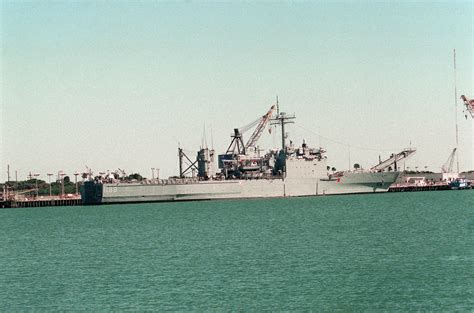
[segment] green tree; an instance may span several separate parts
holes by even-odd
[[[130,174],[127,178],[129,180],[136,180],[140,181],[146,178],[142,177],[139,173],[132,173],[134,174]]]

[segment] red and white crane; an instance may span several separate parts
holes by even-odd
[[[247,149],[251,147],[254,147],[261,136],[268,123],[272,117],[273,113],[275,109],[275,105],[273,105],[266,114],[261,117],[257,126],[245,145],[245,149]]]
[[[257,119],[246,125],[242,127],[234,129],[234,134],[230,136],[233,138],[227,150],[226,154],[230,154],[245,155],[249,148],[255,148],[257,142],[260,138],[263,132],[267,126],[273,115],[275,108],[274,104],[265,114]],[[255,128],[252,134],[246,143],[244,145],[243,141],[242,134],[254,127]]]
[[[460,97],[463,101],[466,108],[464,111],[466,119],[467,119],[469,113],[473,119],[474,117],[474,99],[470,99],[465,96],[466,95],[461,95],[461,97]]]

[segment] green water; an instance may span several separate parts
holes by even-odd
[[[459,311],[474,310],[474,191],[458,191],[252,200],[138,204],[85,207],[62,207],[0,210],[0,310],[182,310],[316,310],[335,311],[426,310]]]

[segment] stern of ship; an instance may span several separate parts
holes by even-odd
[[[82,204],[85,205],[95,205],[100,204],[102,203],[103,185],[95,182],[93,181],[86,181],[81,187],[81,191],[80,189],[81,194]]]

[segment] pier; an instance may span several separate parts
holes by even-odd
[[[441,184],[423,185],[401,184],[395,184],[397,185],[393,185],[389,188],[388,192],[406,192],[427,191],[447,190],[451,190],[451,187],[447,184]]]
[[[72,197],[44,197],[24,198],[4,200],[0,200],[0,208],[17,208],[38,207],[61,206],[77,206],[82,205],[82,203],[80,195],[75,195]]]

